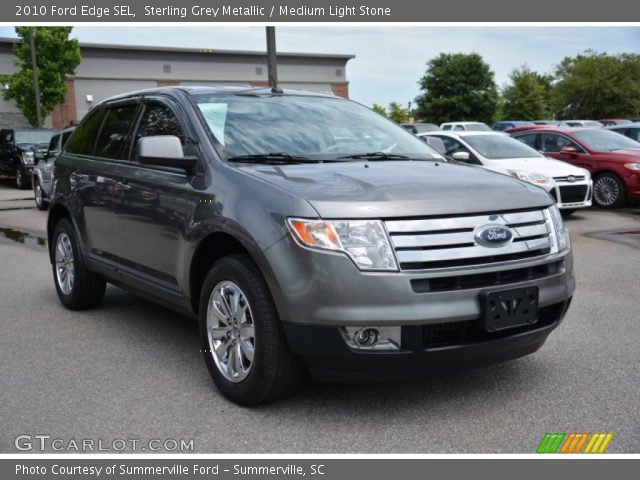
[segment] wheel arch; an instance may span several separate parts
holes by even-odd
[[[196,316],[199,312],[200,296],[205,277],[215,261],[225,256],[233,254],[246,254],[254,261],[263,277],[270,292],[279,315],[280,316],[281,293],[272,269],[258,245],[249,237],[238,232],[220,228],[209,232],[199,241],[189,263],[189,276],[188,281],[191,307]]]

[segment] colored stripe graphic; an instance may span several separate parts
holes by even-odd
[[[567,433],[550,432],[545,434],[537,448],[535,453],[544,454],[550,454],[554,453],[567,454],[574,454],[581,453],[584,446],[587,445],[583,453],[604,453],[613,436],[613,433],[590,433],[586,432],[565,434]]]

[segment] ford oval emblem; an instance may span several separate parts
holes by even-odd
[[[567,177],[567,181],[571,183],[575,182],[576,181],[576,177],[572,175],[570,175]]]
[[[476,228],[474,237],[477,244],[487,247],[502,247],[512,242],[513,238],[513,232],[509,227],[498,224],[488,224]]]

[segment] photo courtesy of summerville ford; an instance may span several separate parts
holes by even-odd
[[[552,197],[542,187],[444,157],[406,130],[359,104],[335,96],[289,90],[229,87],[166,87],[116,96],[95,106],[72,133],[54,167],[47,228],[55,287],[62,304],[73,310],[97,308],[109,282],[198,320],[204,361],[219,391],[237,404],[254,405],[272,401],[293,391],[306,370],[317,380],[355,382],[422,379],[431,372],[513,359],[537,351],[566,315],[575,287],[569,235]]]

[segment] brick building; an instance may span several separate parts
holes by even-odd
[[[267,86],[266,52],[223,50],[207,50],[125,45],[93,44],[80,43],[82,60],[74,75],[67,78],[67,91],[63,100],[45,121],[46,126],[62,128],[79,119],[96,103],[105,98],[120,93],[159,86],[178,85],[227,84],[254,86]],[[290,53],[278,53],[278,70],[279,84],[284,88],[304,89],[319,92],[330,92],[348,98],[348,83],[346,75],[346,64],[354,55]],[[0,128],[27,126],[26,120],[11,102],[5,101],[0,95]],[[12,73],[15,69],[11,47],[18,39],[0,38],[0,74]]]

